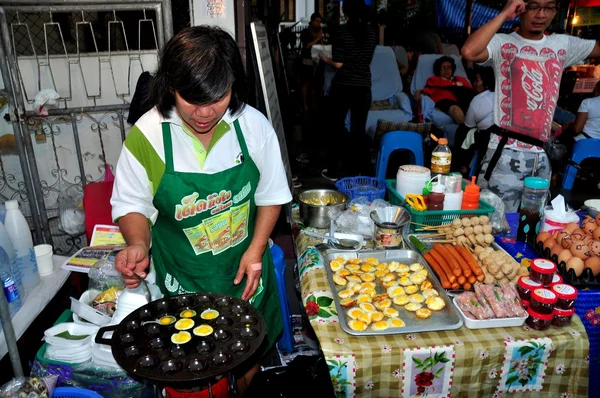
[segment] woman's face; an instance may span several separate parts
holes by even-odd
[[[440,70],[440,77],[447,79],[451,79],[453,75],[452,70],[452,64],[447,61],[442,63]]]
[[[473,87],[475,91],[475,92],[480,93],[484,91],[486,91],[485,90],[482,79],[480,74],[476,74],[475,80],[473,82]]]
[[[194,132],[198,134],[204,134],[212,132],[227,110],[231,99],[231,89],[229,89],[225,96],[220,100],[211,104],[197,106],[186,101],[180,96],[178,92],[175,92],[175,105],[179,115],[188,127]]]

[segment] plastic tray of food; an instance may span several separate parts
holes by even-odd
[[[433,276],[431,268],[418,252],[413,250],[362,251],[328,250],[325,255],[327,275],[333,294],[334,300],[340,321],[340,326],[346,333],[357,336],[382,335],[445,330],[452,330],[460,328],[463,322],[437,278]],[[409,295],[414,295],[424,293],[419,286],[423,286],[425,280],[431,282],[431,289],[435,290],[444,304],[443,308],[439,310],[431,310],[431,315],[425,319],[418,317],[416,312],[407,310],[404,304],[396,304],[390,296],[392,303],[388,307],[397,311],[397,317],[388,317],[385,311],[372,311],[376,312],[382,312],[388,320],[388,327],[384,330],[374,330],[373,326],[379,322],[374,322],[365,330],[359,331],[351,329],[348,322],[354,319],[347,314],[354,308],[359,308],[359,304],[350,308],[342,306],[339,294],[347,286],[339,286],[334,280],[334,275],[339,276],[339,271],[332,271],[331,262],[341,260],[345,261],[352,260],[357,263],[360,259],[364,264],[380,263],[404,265],[409,268],[418,263],[413,269],[426,271],[425,279],[419,284],[403,285],[397,285],[404,288],[414,286],[419,290]],[[386,294],[391,286],[384,287],[381,279],[376,277],[371,283],[375,283],[375,297]],[[393,326],[392,319],[401,319],[405,326]],[[393,276],[400,281],[404,273],[392,271]],[[421,308],[428,308],[424,301]],[[364,272],[358,275],[365,274],[370,272]]]
[[[522,326],[527,318],[527,316],[522,317],[502,318],[489,319],[485,320],[481,320],[473,319],[465,315],[458,305],[455,296],[453,302],[454,306],[457,310],[464,322],[465,326],[471,329],[483,329],[487,328],[510,327],[515,327]]]

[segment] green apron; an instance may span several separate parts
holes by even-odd
[[[163,123],[162,128],[165,156],[165,171],[153,201],[159,215],[152,231],[152,257],[157,276],[157,284],[166,296],[195,292],[209,292],[230,295],[240,298],[246,284],[246,278],[237,286],[233,283],[242,256],[249,246],[253,236],[257,209],[254,197],[261,173],[250,156],[238,120],[233,123],[242,152],[241,162],[232,168],[213,174],[174,172],[171,129],[169,123]],[[268,246],[262,257],[262,273],[258,288],[249,301],[263,316],[266,322],[268,347],[272,347],[283,328],[273,262]]]

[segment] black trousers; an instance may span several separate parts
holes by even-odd
[[[339,85],[334,83],[330,89],[329,100],[329,128],[327,132],[327,153],[328,159],[327,166],[330,173],[343,176],[364,175],[372,175],[373,173],[370,157],[371,138],[366,135],[366,122],[372,99],[370,87],[363,87]],[[350,132],[346,131],[345,122],[349,110],[350,112]]]

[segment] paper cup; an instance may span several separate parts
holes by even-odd
[[[52,273],[54,269],[53,256],[53,247],[48,244],[42,244],[34,247],[38,269],[40,276],[48,275]]]

